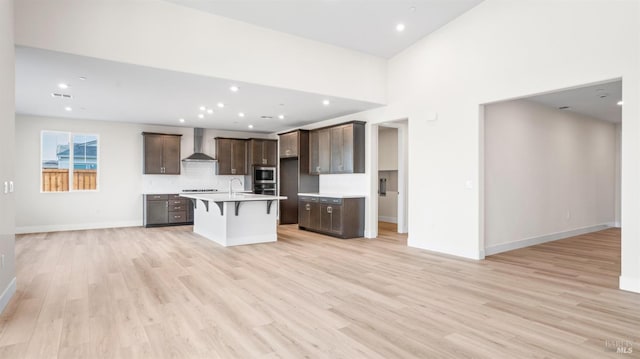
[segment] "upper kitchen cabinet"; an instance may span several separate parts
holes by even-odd
[[[279,152],[280,158],[298,157],[299,153],[299,149],[298,145],[299,141],[299,131],[295,131],[287,133],[280,135],[280,150]]]
[[[277,140],[257,139],[249,139],[249,165],[270,166],[277,166]]]
[[[248,175],[247,156],[247,141],[243,139],[236,139],[216,137],[216,151],[218,162],[216,174],[221,175]]]
[[[310,172],[314,174],[335,174],[358,173],[364,173],[365,169],[365,122],[352,122],[335,126],[315,130],[310,133],[310,152],[311,156],[310,165]]]
[[[143,132],[144,144],[144,174],[158,174],[179,175],[181,166],[180,151],[181,135],[151,133]]]
[[[309,169],[311,174],[323,174],[330,173],[331,167],[331,130],[328,128],[312,131],[311,131],[309,136],[310,158],[310,164]]]

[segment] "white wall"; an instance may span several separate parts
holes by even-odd
[[[385,171],[398,170],[398,128],[379,127],[378,142],[378,171]]]
[[[193,153],[193,132],[191,128],[151,126],[123,123],[23,116],[18,116],[16,123],[16,161],[21,164],[16,170],[16,178],[20,185],[16,193],[16,224],[18,233],[125,226],[137,226],[142,224],[142,193],[175,193],[186,188],[216,188],[226,192],[230,176],[214,176],[214,165],[210,163],[182,163],[181,175],[142,175],[142,131],[181,134],[181,154],[183,158]],[[99,134],[99,191],[92,192],[40,193],[40,137],[43,130],[67,131]],[[205,134],[205,153],[215,156],[213,138],[217,136],[243,138],[262,138],[274,136],[253,133],[221,131],[206,129]]]
[[[0,92],[3,96],[0,96],[0,254],[4,255],[4,266],[0,268],[0,313],[4,308],[15,292],[15,280],[16,272],[15,265],[14,242],[15,225],[14,221],[15,211],[15,196],[11,193],[4,194],[4,182],[15,181],[17,186],[22,185],[15,179],[14,164],[14,135],[15,109],[14,105],[15,101],[14,95],[15,81],[14,68],[15,60],[13,29],[14,25],[13,16],[13,0],[0,0]]]
[[[386,103],[386,60],[377,57],[274,31],[163,1],[113,0],[66,0],[62,1],[40,0],[21,0],[16,3],[16,43],[20,45],[146,66],[297,90],[379,103]]]
[[[517,100],[493,104],[485,106],[485,173],[485,253],[491,254],[574,235],[577,231],[586,232],[601,229],[605,226],[615,224],[615,210],[616,124],[566,111],[559,110],[523,100]]]
[[[510,99],[617,78],[623,78],[622,177],[622,263],[621,288],[640,291],[640,188],[640,137],[639,72],[640,26],[638,1],[526,1],[486,0],[430,36],[423,39],[389,61],[388,108],[380,115],[388,119],[408,117],[410,130],[409,139],[410,166],[409,245],[472,258],[482,258],[480,182],[481,169],[479,112],[481,104]]]

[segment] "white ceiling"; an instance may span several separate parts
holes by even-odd
[[[20,114],[176,126],[214,128],[224,130],[247,131],[250,124],[254,126],[253,131],[269,133],[362,111],[381,106],[377,104],[277,88],[163,70],[19,46],[16,50],[16,111]],[[214,115],[206,114],[204,119],[197,118],[200,105],[213,109]],[[71,94],[73,99],[53,98],[52,92]],[[62,90],[56,86],[60,83],[69,83],[70,89]],[[236,94],[229,90],[231,85],[237,85],[240,89]],[[330,106],[322,106],[324,98],[331,101]],[[222,110],[216,106],[219,101],[226,105]],[[65,110],[66,105],[72,107],[71,113]],[[245,113],[244,119],[238,116],[239,111]],[[280,114],[286,115],[284,120],[277,119]],[[263,120],[261,116],[274,116]],[[184,124],[178,121],[184,117]],[[81,75],[88,79],[81,80]]]
[[[242,0],[167,0],[177,4],[279,31],[386,58],[391,57],[481,2],[483,0]],[[404,23],[406,28],[401,34],[394,29],[398,23]]]
[[[620,123],[622,119],[622,107],[616,104],[622,99],[622,82],[618,80],[611,82],[598,84],[535,96],[526,99],[549,107],[558,108],[566,106],[571,107],[565,111],[571,111],[596,118],[602,120],[616,123]]]

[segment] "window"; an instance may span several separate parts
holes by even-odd
[[[98,186],[98,136],[65,132],[43,131],[41,143],[41,161],[42,181],[41,192],[59,192],[78,191],[97,190]]]

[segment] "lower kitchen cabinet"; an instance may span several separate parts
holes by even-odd
[[[298,213],[299,211],[298,222],[299,228],[306,229],[320,229],[320,206],[318,197],[299,197]]]
[[[313,231],[345,239],[361,237],[364,235],[364,198],[341,198],[325,197],[299,196],[299,215],[298,224],[300,229]]]
[[[179,194],[148,194],[144,196],[144,203],[143,218],[145,227],[153,227],[175,225],[184,225],[193,224],[193,205],[191,200],[179,196]]]

